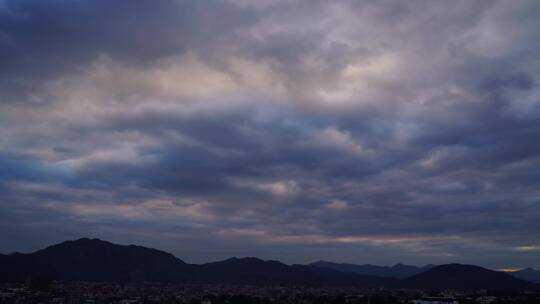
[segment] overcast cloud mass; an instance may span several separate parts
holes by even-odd
[[[29,251],[67,239],[97,237],[124,244],[135,243],[169,251],[188,262],[205,262],[236,256],[254,256],[301,264],[319,259],[359,263],[392,264],[399,262],[416,264],[453,262],[472,263],[492,268],[540,266],[540,1],[254,1],[2,0],[0,10],[0,252]]]

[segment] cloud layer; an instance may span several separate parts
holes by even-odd
[[[532,266],[540,268],[540,123],[540,5],[534,1],[330,1],[128,1],[6,0],[0,2],[0,230],[0,251],[29,250],[63,239],[89,235],[126,243],[132,242],[167,249],[191,263],[237,256],[253,255],[292,262],[307,262],[317,259],[380,264],[465,262],[496,268]]]

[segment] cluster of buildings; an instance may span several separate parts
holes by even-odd
[[[145,283],[138,284],[90,283],[86,282],[72,283],[53,282],[46,286],[41,285],[37,287],[26,284],[0,284],[0,304],[43,304],[47,303],[58,304],[232,304],[237,303],[260,304],[335,304],[339,303],[352,304],[385,304],[396,303],[419,304],[465,304],[540,303],[540,294],[530,293],[502,294],[493,295],[484,290],[463,292],[463,291],[429,292],[418,290],[369,289],[354,287],[328,287],[324,288],[265,286],[188,285],[165,285]]]

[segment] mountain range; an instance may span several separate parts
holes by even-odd
[[[409,277],[426,271],[434,267],[434,265],[429,264],[422,267],[413,266],[411,265],[397,264],[393,266],[381,266],[366,264],[360,265],[345,263],[337,263],[325,261],[317,261],[309,265],[313,266],[331,269],[343,272],[360,274],[365,275],[369,275],[381,277],[398,278],[400,279]]]
[[[67,241],[28,254],[18,253],[0,256],[0,282],[22,282],[29,276],[35,275],[44,276],[54,280],[77,281],[139,282],[143,281],[179,283],[209,283],[232,284],[273,285],[313,285],[326,286],[349,285],[370,287],[419,288],[443,289],[448,288],[473,289],[481,288],[494,289],[540,289],[540,285],[517,278],[507,273],[490,270],[478,266],[454,264],[418,267],[399,264],[389,267],[367,265],[341,264],[321,261],[306,265],[289,265],[276,261],[266,261],[256,258],[232,258],[222,261],[203,264],[188,264],[171,254],[160,250],[134,245],[119,245],[97,239],[82,238],[74,241]]]

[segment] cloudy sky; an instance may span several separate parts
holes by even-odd
[[[0,252],[31,251],[69,238],[97,237],[123,244],[135,243],[169,251],[188,262],[198,263],[236,256],[255,256],[297,264],[321,259],[358,263],[393,264],[399,262],[416,264],[453,262],[472,263],[494,268],[540,266],[540,1],[262,1],[234,0],[215,1],[137,0],[1,0],[0,5]]]

